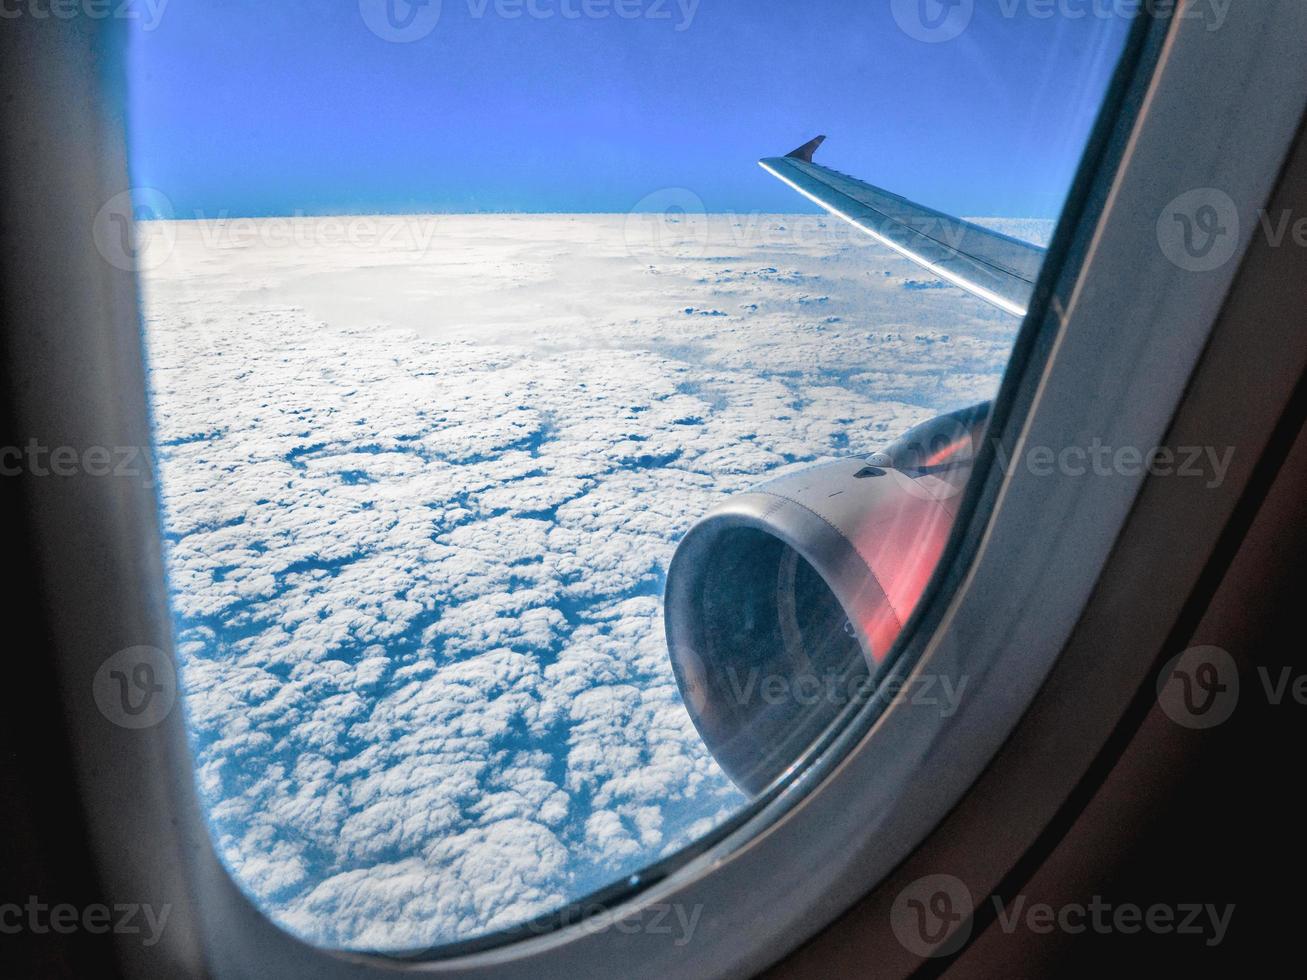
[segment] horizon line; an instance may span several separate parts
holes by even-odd
[[[461,217],[628,217],[634,215],[669,215],[675,213],[667,210],[577,210],[573,211],[483,210],[479,211],[348,211],[252,213],[238,213],[220,212],[216,214],[197,213],[193,216],[157,216],[135,219],[137,223],[157,221],[177,223],[235,220],[249,220],[253,221],[287,219]],[[774,211],[759,209],[749,211],[733,210],[682,212],[677,216],[722,217],[759,216],[831,218],[828,212],[816,208],[802,211]],[[1031,220],[1056,221],[1059,216],[1006,214],[962,214],[954,216],[962,219]]]

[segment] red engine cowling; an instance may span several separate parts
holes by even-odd
[[[682,540],[670,566],[665,595],[665,625],[672,666],[687,709],[705,743],[729,777],[745,792],[756,795],[793,764],[876,674],[923,593],[946,544],[990,408],[985,403],[917,426],[882,452],[816,466],[732,497],[708,513]]]

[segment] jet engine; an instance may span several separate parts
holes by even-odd
[[[678,547],[670,567],[665,592],[665,626],[673,670],[687,708],[703,740],[725,772],[745,793],[758,794],[794,763],[866,684],[873,680],[925,588],[945,547],[989,412],[989,402],[936,418],[916,427],[881,452],[814,466],[726,499],[692,527]]]

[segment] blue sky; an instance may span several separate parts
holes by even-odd
[[[362,12],[387,0],[174,0],[134,26],[132,54],[132,162],[135,183],[164,191],[179,216],[400,212],[626,212],[663,187],[689,187],[711,211],[806,211],[812,207],[756,167],[758,157],[784,153],[820,132],[831,137],[818,160],[930,205],[960,214],[1054,217],[1061,203],[1129,24],[1117,18],[1034,17],[1018,0],[979,0],[966,31],[944,43],[924,43],[901,30],[887,0],[553,0],[438,0],[439,18],[421,40],[395,44],[370,29]],[[432,17],[394,0],[397,14]]]

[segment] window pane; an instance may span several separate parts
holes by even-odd
[[[177,3],[134,25],[132,117],[137,233],[173,606],[198,787],[219,853],[241,886],[280,924],[324,946],[395,951],[462,941],[521,924],[672,855],[749,804],[880,670],[944,543],[968,459],[1021,321],[970,275],[1027,283],[1047,242],[1131,22],[1102,11],[1076,17],[1016,3],[764,4],[744,0],[413,4],[364,0],[355,5]],[[821,164],[940,212],[899,211]],[[780,156],[821,131],[832,137],[813,159]],[[1020,241],[988,237],[945,216],[969,216]]]

